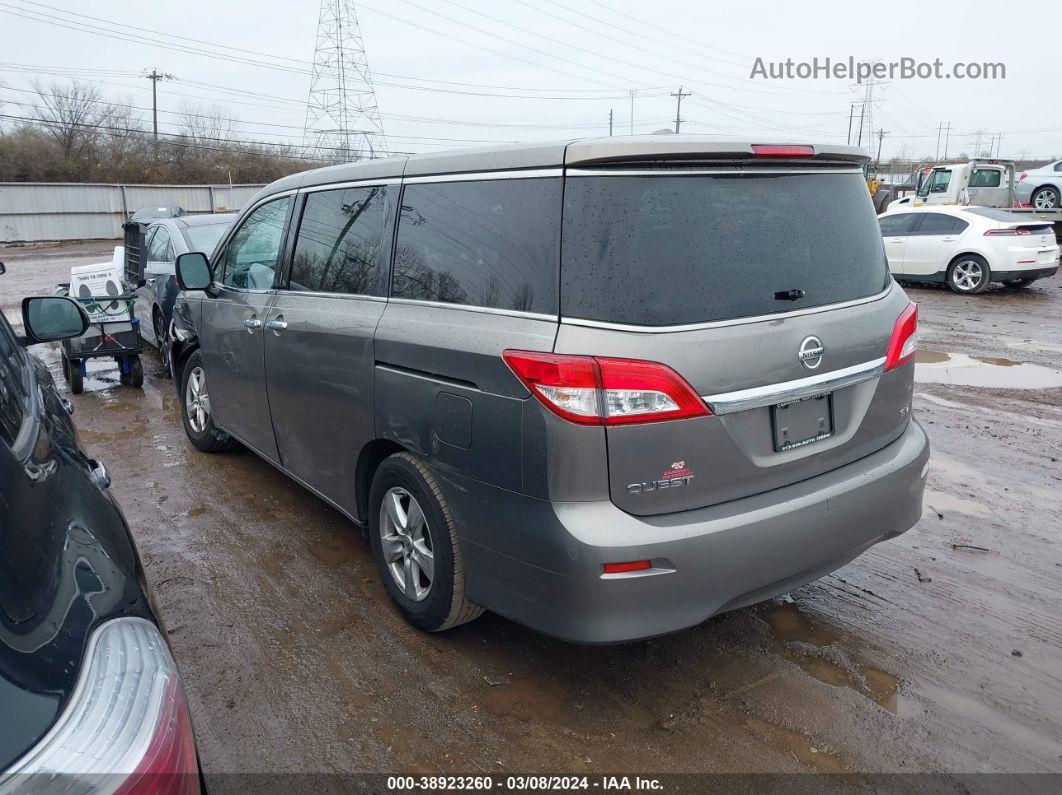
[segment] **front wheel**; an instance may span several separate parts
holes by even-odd
[[[219,452],[232,449],[236,444],[236,440],[214,425],[205,369],[204,370],[201,351],[195,350],[186,362],[182,372],[181,391],[182,419],[186,434],[193,445],[202,452]]]
[[[165,329],[162,315],[156,312],[153,323],[157,350],[166,375],[170,375],[169,351],[168,336]]]
[[[947,281],[950,289],[959,294],[976,294],[984,292],[990,284],[991,272],[988,263],[982,256],[970,254],[959,257],[950,267],[947,274]]]
[[[433,476],[423,463],[409,453],[398,453],[385,460],[375,474],[370,492],[369,507],[369,531],[374,559],[384,586],[406,620],[420,629],[433,632],[446,630],[477,618],[484,610],[464,597],[464,566],[457,533],[446,502]]]

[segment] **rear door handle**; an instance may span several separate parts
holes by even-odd
[[[944,242],[953,242],[958,238],[952,237],[945,237],[941,240]]]
[[[287,329],[288,325],[283,319],[276,319],[265,322],[266,328],[278,332]]]
[[[243,325],[248,329],[252,331],[261,328],[263,324],[261,320],[256,318],[250,318],[243,321]]]

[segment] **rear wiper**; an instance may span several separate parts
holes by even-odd
[[[805,297],[806,294],[804,290],[800,289],[792,289],[790,290],[774,292],[774,300],[782,300],[795,301]]]

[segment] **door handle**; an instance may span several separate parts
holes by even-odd
[[[261,328],[263,324],[262,321],[256,318],[250,318],[243,321],[243,325],[249,330],[252,331]]]
[[[287,329],[288,325],[283,319],[276,319],[265,322],[266,328],[278,332]]]
[[[942,242],[953,242],[957,239],[954,237],[949,237],[951,236],[942,238]]]

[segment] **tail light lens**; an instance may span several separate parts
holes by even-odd
[[[904,364],[912,358],[916,352],[917,346],[917,306],[916,302],[910,302],[900,315],[895,322],[886,357],[885,370],[887,372]]]
[[[80,677],[67,707],[49,733],[11,769],[0,775],[0,791],[8,773],[20,778],[19,793],[54,792],[59,784],[73,780],[77,792],[104,791],[133,795],[192,795],[200,792],[197,761],[188,707],[174,660],[156,626],[141,618],[120,618],[101,625],[89,639]]]
[[[508,365],[529,390],[552,412],[569,421],[589,425],[620,425],[688,418],[710,414],[709,410],[691,386],[672,369],[662,364],[638,360],[554,354],[507,350],[503,356]]]
[[[1023,181],[1027,178],[1028,174],[1027,172],[1022,172],[1018,178],[1019,182]]]
[[[1013,227],[1009,228],[988,229],[983,236],[1004,236],[1027,235],[1033,234],[1031,228],[1027,227]]]

